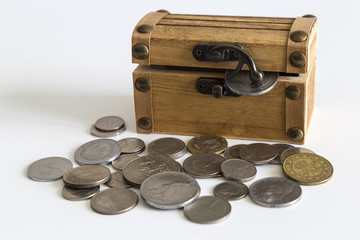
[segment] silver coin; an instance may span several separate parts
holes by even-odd
[[[65,199],[73,201],[85,200],[90,198],[100,191],[100,187],[99,186],[90,188],[79,189],[73,188],[70,187],[65,185],[62,190],[62,194]]]
[[[288,206],[297,202],[301,197],[302,192],[301,188],[299,184],[286,178],[282,177],[270,177],[259,180],[255,182],[250,186],[249,193],[250,198],[256,203],[262,206],[267,207],[283,207]]]
[[[134,208],[138,201],[138,197],[136,193],[126,188],[111,188],[100,192],[93,197],[90,202],[92,209],[99,213],[104,214],[118,214],[126,212]]]
[[[241,159],[248,161],[256,165],[259,165],[268,163],[275,159],[277,155],[277,150],[270,145],[269,144],[261,143],[253,143],[255,144],[250,144],[240,149],[239,154]]]
[[[240,159],[240,157],[239,152],[242,147],[246,146],[246,144],[239,144],[232,146],[226,149],[224,153],[224,157],[228,159]]]
[[[215,186],[213,190],[213,194],[218,197],[223,198],[227,200],[236,200],[241,199],[247,196],[248,192],[248,187],[244,184],[240,182],[236,182],[232,181],[233,182],[224,182],[219,184]]]
[[[106,183],[109,187],[114,188],[128,188],[132,186],[127,183],[126,183],[123,177],[123,174],[121,170],[116,172],[115,172],[111,174],[110,180]]]
[[[181,140],[176,138],[166,137],[167,138],[163,138],[157,139],[151,142],[148,146],[148,150],[149,154],[163,155],[168,156],[175,159],[179,158],[185,155],[187,151],[187,149],[185,143]]]
[[[63,177],[63,180],[66,185],[73,188],[89,188],[99,186],[99,185],[107,182],[110,178],[111,174],[110,170],[106,167],[98,165],[84,165],[72,169],[66,172]]]
[[[92,164],[100,164],[105,165],[116,159],[121,153],[121,148],[120,143],[114,140],[110,139],[98,139],[86,143],[80,146],[75,152],[75,157],[74,155],[75,160],[79,165]]]
[[[53,181],[57,180],[62,178],[65,173],[66,172],[71,169],[72,169],[73,165],[71,161],[65,158],[61,157],[47,157],[49,158],[44,158],[36,161],[34,162],[28,167],[27,172],[28,177],[33,180],[42,182]]]
[[[269,164],[282,165],[280,158],[283,151],[284,151],[290,148],[294,148],[294,146],[287,144],[274,144],[270,146],[274,147],[277,150],[278,154],[276,158],[269,162],[271,163]]]
[[[102,138],[116,137],[117,136],[124,132],[126,129],[125,125],[119,129],[118,129],[114,131],[107,131],[109,132],[103,131],[96,129],[95,125],[92,125],[90,131],[90,133],[94,136]]]
[[[138,138],[125,138],[118,141],[120,143],[122,152],[123,154],[140,153],[144,151],[145,149],[145,145],[144,141]]]
[[[226,159],[223,157],[219,155],[210,153],[204,153],[202,154],[195,154],[190,156],[184,160],[183,165],[184,171],[190,175],[194,177],[201,178],[218,177],[221,171],[221,165]]]
[[[256,167],[251,163],[247,161],[240,159],[228,159],[222,163],[221,168],[222,175],[226,178],[230,180],[248,181],[253,179],[256,175],[257,171]]]
[[[286,158],[294,154],[303,153],[315,153],[311,150],[306,148],[300,147],[293,147],[295,148],[290,148],[283,151],[280,157],[281,165],[285,160]]]
[[[123,175],[125,180],[132,185],[136,187],[140,187],[140,186],[145,179],[155,174],[160,172],[173,171],[181,172],[182,170],[181,165],[170,157],[161,155],[147,155],[135,159],[128,163],[123,170]]]
[[[139,157],[138,155],[134,154],[125,154],[120,156],[113,161],[112,160],[112,165],[115,169],[120,170],[121,170],[131,161]]]
[[[196,200],[200,194],[200,187],[196,180],[192,177],[184,173],[178,172],[161,172],[149,177],[142,183],[140,188],[140,192],[146,203],[153,207],[161,209],[176,209],[181,208],[191,203]]]
[[[94,125],[95,125],[96,128],[101,131],[114,131],[119,129],[124,126],[125,122],[121,117],[115,116],[107,116],[97,120]]]
[[[222,198],[214,196],[204,196],[199,198],[191,204],[184,207],[184,213],[187,218],[192,222],[204,224],[217,222],[223,219],[229,215],[231,211],[231,206],[228,201]]]

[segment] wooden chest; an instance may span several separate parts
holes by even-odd
[[[313,16],[290,18],[240,17],[186,15],[170,14],[166,12],[151,12],[142,18],[133,31],[132,46],[133,63],[141,64],[133,71],[135,108],[138,133],[162,133],[191,135],[206,134],[215,134],[230,138],[276,141],[303,144],[306,136],[314,105],[315,67],[317,36],[317,19]]]

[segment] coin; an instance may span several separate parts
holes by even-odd
[[[226,178],[230,180],[248,181],[252,179],[256,176],[257,170],[253,163],[240,159],[228,159],[222,163],[221,168],[222,175]]]
[[[288,157],[294,154],[303,153],[315,153],[311,150],[306,148],[300,147],[293,147],[295,148],[291,148],[283,151],[280,157],[281,164],[282,163],[283,163],[287,157]]]
[[[66,185],[70,187],[77,188],[88,188],[98,186],[106,182],[110,179],[110,174],[111,176],[110,170],[106,167],[98,165],[84,165],[72,169],[66,172],[63,177],[63,180]]]
[[[254,143],[248,145],[241,148],[239,152],[240,158],[250,162],[256,165],[260,165],[268,163],[277,157],[277,150],[270,145],[269,144],[261,143]]]
[[[161,155],[145,155],[147,156],[142,156],[133,160],[127,164],[123,170],[123,175],[125,180],[130,184],[136,187],[140,187],[140,186],[145,179],[155,174],[160,172],[173,171],[181,172],[182,170],[181,165],[170,157]]]
[[[282,163],[280,159],[282,152],[290,148],[294,148],[294,146],[287,144],[274,144],[270,146],[274,147],[277,150],[278,154],[276,158],[269,162],[271,163],[269,164],[282,165]]]
[[[121,148],[120,143],[114,140],[110,139],[98,139],[86,143],[82,145],[75,151],[75,155],[74,157],[76,162],[81,165],[90,164],[100,164],[104,165],[109,163],[117,158],[121,153]]]
[[[121,117],[115,116],[107,116],[99,119],[95,122],[95,128],[101,131],[114,131],[119,129],[123,126],[125,122],[124,121]]]
[[[90,202],[92,209],[99,213],[104,214],[118,214],[126,212],[134,208],[138,201],[138,197],[136,193],[126,188],[111,188],[100,192],[93,197]]]
[[[126,183],[123,177],[123,174],[121,170],[116,172],[115,172],[111,174],[110,180],[106,183],[109,187],[114,188],[128,188],[132,186],[127,183]]]
[[[291,205],[297,202],[301,197],[302,192],[301,188],[299,184],[293,181],[283,177],[271,177],[265,178],[259,180],[255,182],[250,186],[249,193],[251,200],[260,205],[266,207],[283,207]]]
[[[228,159],[240,159],[240,157],[239,152],[242,147],[246,146],[246,144],[238,144],[233,146],[232,146],[226,149],[226,151],[224,153],[224,157]]]
[[[118,141],[120,144],[122,153],[126,154],[139,153],[143,152],[145,149],[145,145],[144,141],[138,138],[125,138]]]
[[[187,147],[190,153],[194,154],[207,153],[211,153],[220,154],[225,151],[228,145],[227,140],[222,137],[214,135],[200,135],[202,136],[197,136],[193,138],[188,142]]]
[[[151,142],[148,146],[148,150],[149,154],[163,155],[168,156],[175,159],[179,158],[185,155],[187,151],[187,149],[185,143],[181,140],[176,138],[166,137],[167,138],[163,138],[157,139]]]
[[[231,211],[231,206],[228,201],[222,198],[214,196],[204,196],[199,198],[191,204],[184,207],[184,213],[187,218],[191,221],[197,223],[205,224],[209,223],[213,223],[223,219],[229,215]]]
[[[61,157],[48,157],[36,161],[34,162],[28,167],[27,172],[28,177],[33,180],[43,182],[52,181],[57,180],[63,177],[64,173],[71,169],[72,169],[73,166],[71,161],[65,158]]]
[[[224,182],[219,184],[215,186],[213,190],[213,194],[218,197],[228,200],[236,200],[241,199],[247,196],[248,192],[248,187],[244,184],[240,182],[236,182],[232,181],[233,182]]]
[[[178,172],[161,172],[149,177],[141,184],[140,191],[141,195],[146,202],[148,204],[153,207],[161,209],[176,209],[181,208],[191,203],[196,200],[200,194],[200,187],[196,180],[192,177],[184,173]]]
[[[311,153],[301,153],[297,154],[294,154],[285,159],[283,166],[283,170],[286,175],[293,180],[303,185],[316,185],[324,183],[328,181],[332,177],[333,173],[333,168],[330,162],[324,158],[318,155]]]
[[[125,125],[119,129],[118,129],[114,131],[103,131],[96,129],[95,125],[92,125],[90,131],[90,133],[94,136],[102,138],[115,137],[119,135],[126,130],[126,129]]]
[[[100,191],[100,187],[99,186],[90,188],[79,189],[73,188],[70,187],[65,185],[62,190],[62,194],[64,198],[69,200],[74,201],[85,200],[90,198]]]
[[[195,154],[190,156],[184,160],[183,165],[184,171],[190,175],[194,177],[201,178],[215,177],[219,175],[221,171],[221,165],[226,159],[223,157],[219,155],[210,153],[204,153],[202,154]]]
[[[139,157],[138,155],[134,154],[125,154],[120,156],[112,162],[112,166],[116,169],[118,170],[122,170],[129,162]]]

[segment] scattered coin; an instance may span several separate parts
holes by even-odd
[[[73,188],[89,188],[97,186],[106,182],[110,179],[111,174],[109,169],[106,167],[99,165],[84,165],[72,169],[66,172],[63,177],[63,180],[66,185]]]
[[[145,149],[145,145],[144,141],[138,138],[125,138],[118,141],[119,142],[121,146],[121,150],[123,154],[127,154],[140,153],[144,151]]]
[[[139,157],[138,155],[134,154],[125,154],[118,157],[118,158],[113,161],[112,160],[112,165],[115,169],[120,170],[121,170],[131,161]]]
[[[167,138],[163,138],[157,139],[151,142],[148,146],[148,150],[149,154],[163,155],[168,156],[174,159],[180,158],[186,154],[187,150],[185,143],[181,140],[176,138],[166,137]]]
[[[119,129],[124,126],[125,122],[124,121],[121,117],[115,116],[105,116],[107,117],[103,117],[97,120],[94,125],[96,129],[97,129],[101,131],[114,131]]]
[[[123,174],[121,170],[116,172],[115,172],[111,174],[110,180],[106,183],[109,187],[114,188],[128,188],[132,186],[127,183],[126,183],[123,177]]]
[[[250,162],[256,165],[260,165],[268,163],[275,159],[277,155],[277,150],[270,145],[269,144],[261,143],[255,143],[242,147],[239,152],[240,158]]]
[[[226,151],[224,153],[224,157],[228,159],[240,159],[240,157],[239,152],[242,147],[246,146],[246,144],[238,144],[233,146],[232,146],[226,149]]]
[[[133,160],[127,164],[123,170],[123,175],[125,180],[130,184],[136,187],[140,187],[140,186],[145,179],[155,174],[160,172],[173,171],[181,172],[182,170],[181,165],[170,157],[161,155],[145,155],[147,156],[142,156]]]
[[[332,177],[333,173],[333,168],[330,162],[324,158],[318,155],[311,153],[300,153],[298,154],[294,154],[285,159],[283,166],[283,170],[287,177],[303,185],[316,185],[324,183],[328,181]]]
[[[228,201],[222,198],[214,196],[203,196],[194,201],[192,204],[185,206],[184,211],[185,216],[192,222],[204,224],[213,223],[223,219],[229,215],[231,211],[231,206]]]
[[[240,182],[230,181],[232,182],[224,182],[219,184],[215,186],[213,190],[213,194],[218,197],[228,200],[236,200],[241,199],[247,196],[248,192],[248,187],[244,184]]]
[[[75,151],[75,155],[74,157],[76,162],[81,165],[90,164],[100,164],[105,165],[116,159],[121,153],[121,148],[120,143],[114,140],[110,139],[98,139],[86,143],[82,145]]]
[[[256,167],[251,163],[247,161],[240,159],[228,159],[222,163],[221,168],[222,175],[226,178],[230,180],[248,181],[253,179],[256,175],[257,171]]]
[[[96,129],[95,125],[92,125],[90,131],[90,133],[94,136],[102,138],[115,137],[119,135],[126,130],[126,129],[125,125],[119,129],[112,131],[103,131]]]
[[[222,137],[214,135],[202,135],[193,138],[188,142],[187,147],[190,153],[194,154],[209,153],[219,154],[223,153],[226,149],[228,145],[227,140]]]
[[[251,200],[260,205],[266,207],[283,207],[291,205],[295,203],[300,199],[302,192],[301,188],[299,184],[293,181],[283,177],[271,177],[265,178],[259,180],[255,182],[250,186],[249,193]]]
[[[287,144],[274,144],[270,146],[274,147],[277,150],[278,154],[276,158],[269,162],[270,164],[281,165],[282,165],[282,163],[280,159],[282,152],[290,148],[294,148],[294,146]]]
[[[221,165],[226,159],[223,157],[219,155],[210,153],[204,153],[202,154],[196,154],[192,155],[184,160],[183,165],[184,171],[190,175],[194,177],[201,178],[218,177],[221,171]]]
[[[306,148],[300,147],[293,147],[295,148],[290,148],[283,151],[280,157],[281,164],[282,163],[283,163],[287,157],[288,157],[294,154],[303,153],[315,153],[311,150]]]
[[[138,197],[136,193],[126,188],[111,188],[100,192],[93,197],[90,202],[92,208],[97,212],[103,214],[118,214],[126,212],[134,208],[138,201]]]
[[[196,180],[192,177],[184,173],[178,172],[161,172],[149,177],[141,184],[140,191],[141,194],[146,203],[153,207],[161,209],[176,209],[181,208],[191,203],[197,199],[200,194],[200,187]]]
[[[62,190],[62,194],[64,198],[69,200],[74,201],[85,200],[90,198],[100,191],[100,187],[98,186],[96,187],[79,189],[73,188],[70,187],[65,185]]]
[[[64,173],[71,169],[72,169],[73,165],[71,161],[65,158],[61,157],[48,157],[36,161],[34,162],[28,167],[27,172],[28,177],[33,180],[42,182],[53,181],[60,179],[63,177]]]

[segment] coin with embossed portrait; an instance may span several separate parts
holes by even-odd
[[[223,157],[219,155],[210,153],[205,153],[201,154],[195,154],[190,156],[184,160],[183,164],[183,168],[185,172],[194,177],[199,178],[205,178],[216,177],[220,175],[221,171],[221,165],[226,159]]]
[[[73,166],[71,161],[65,158],[61,157],[48,157],[36,161],[34,162],[28,167],[27,172],[28,177],[33,180],[42,182],[53,181],[57,180],[62,178],[66,171],[71,170]]]
[[[185,155],[187,151],[186,145],[185,144],[182,140],[175,138],[169,137],[165,137],[167,138],[163,138],[157,139],[149,143],[148,148],[149,155],[150,154],[163,155],[168,156],[175,159],[179,158]]]
[[[248,181],[253,179],[256,175],[257,171],[256,167],[251,163],[247,161],[240,159],[228,159],[222,163],[221,168],[222,175],[226,178],[230,180]]]
[[[213,192],[214,196],[220,197],[225,199],[228,200],[236,200],[241,199],[247,196],[248,192],[248,187],[244,184],[238,181],[227,181],[229,182],[224,182],[219,184],[214,187]]]
[[[228,145],[227,141],[223,137],[215,135],[201,135],[193,138],[188,142],[187,147],[190,153],[194,154],[209,153],[219,154],[223,153],[226,149]]]

